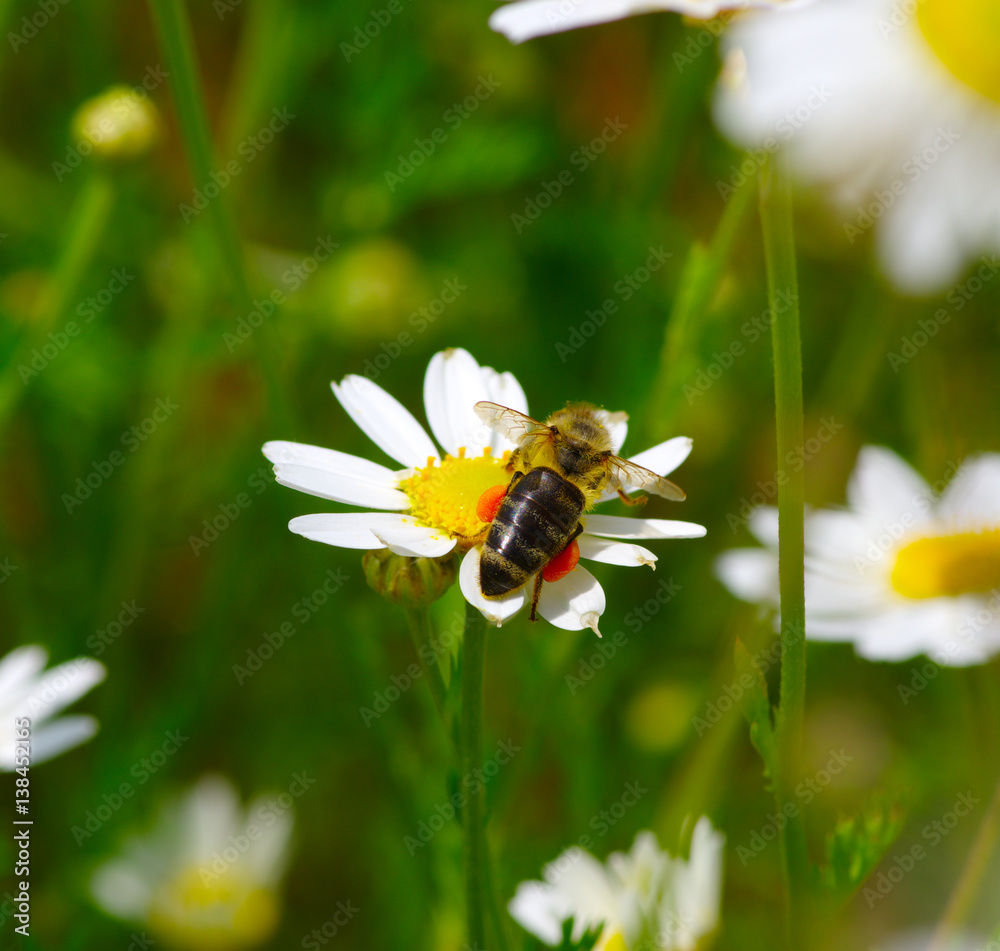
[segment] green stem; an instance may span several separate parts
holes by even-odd
[[[94,170],[84,183],[72,206],[61,251],[36,303],[28,331],[23,335],[9,361],[0,391],[0,429],[31,380],[23,382],[16,368],[30,364],[32,350],[44,342],[47,334],[63,318],[78,292],[83,276],[92,262],[107,224],[114,198],[114,188],[110,179],[102,170]]]
[[[697,241],[691,246],[665,328],[658,368],[647,407],[647,436],[654,442],[665,437],[672,429],[682,391],[682,384],[693,376],[697,368],[697,333],[703,326],[739,228],[750,205],[757,184],[751,176],[730,197],[709,246]]]
[[[483,701],[487,623],[481,612],[467,603],[461,666],[460,776],[471,777],[481,768]],[[473,948],[486,948],[484,909],[486,888],[486,871],[485,807],[482,783],[472,785],[463,813],[463,842],[467,927],[467,940]]]
[[[806,674],[804,580],[804,478],[801,468],[785,467],[785,460],[791,458],[803,443],[802,365],[797,283],[790,184],[779,160],[771,160],[761,169],[759,203],[768,281],[769,301],[773,317],[772,336],[775,382],[779,529],[779,575],[782,651],[780,679],[780,705],[775,716],[779,766],[775,784],[778,808],[790,817],[782,833],[791,947],[798,949],[807,948],[806,919],[808,861],[804,819],[794,795],[802,738]]]
[[[219,167],[212,147],[207,116],[196,67],[190,23],[182,0],[150,0],[159,42],[168,65],[175,104],[192,174],[196,184],[209,182],[211,173]],[[208,210],[219,249],[240,308],[249,312],[252,300],[244,255],[226,193],[221,190],[219,195],[209,202]]]
[[[427,679],[435,706],[450,736],[451,732],[449,726],[446,707],[446,699],[447,689],[439,666],[431,651],[431,661],[426,660],[427,651],[423,649],[431,644],[431,624],[429,606],[406,610],[407,622],[413,644]]]
[[[487,841],[486,848],[486,860],[484,866],[485,885],[488,898],[488,912],[495,934],[499,951],[508,951],[510,943],[507,931],[507,920],[500,897],[494,872],[493,856]]]
[[[946,951],[959,927],[966,918],[982,884],[983,878],[988,869],[1000,832],[1000,781],[999,779],[985,816],[978,830],[960,877],[950,897],[944,913],[927,951]]]

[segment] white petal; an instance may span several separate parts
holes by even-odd
[[[27,690],[36,675],[44,669],[48,656],[47,651],[39,645],[25,645],[11,651],[0,660],[0,704],[4,709],[8,708],[14,697],[20,698]]]
[[[37,718],[51,717],[86,693],[106,677],[106,668],[95,660],[83,657],[58,665],[45,673],[17,703],[22,714]]]
[[[622,566],[640,566],[647,565],[655,569],[656,555],[647,549],[639,546],[583,534],[578,539],[581,558]]]
[[[677,947],[695,947],[701,937],[713,931],[718,923],[722,884],[722,871],[725,836],[713,828],[708,818],[703,815],[693,830],[689,861],[681,867],[673,884],[674,890],[672,908],[663,907],[661,911],[666,912],[660,923],[673,937]]]
[[[354,505],[392,510],[404,510],[410,506],[406,495],[397,489],[398,475],[388,468],[355,456],[329,449],[283,441],[271,441],[263,447],[264,454],[274,465],[276,480],[281,484],[319,497]]]
[[[777,547],[779,534],[778,525],[778,509],[770,506],[759,506],[750,514],[747,527],[757,540],[766,545]]]
[[[690,437],[678,436],[650,448],[630,458],[631,461],[652,471],[662,476],[668,475],[681,465],[688,457],[692,449],[693,442]]]
[[[341,384],[331,383],[335,396],[357,425],[388,455],[406,467],[420,467],[426,465],[428,458],[438,459],[437,450],[422,427],[407,409],[381,388],[365,377],[349,374]]]
[[[482,613],[487,620],[499,627],[523,607],[526,599],[525,586],[499,599],[487,599],[482,593],[479,580],[480,568],[480,553],[478,547],[470,550],[463,559],[459,573],[460,588],[465,599]]]
[[[991,453],[965,461],[956,474],[944,493],[938,511],[938,516],[953,523],[957,528],[1000,527],[1000,455]]]
[[[94,875],[90,884],[91,893],[101,907],[115,916],[129,920],[141,920],[146,916],[152,900],[153,890],[141,875],[137,874],[135,868],[131,862],[123,860],[114,860],[101,866]]]
[[[568,898],[576,921],[572,934],[573,940],[578,941],[588,926],[594,927],[603,920],[610,935],[622,928],[622,891],[605,866],[582,848],[574,847],[566,851],[554,862],[547,864],[542,871],[547,883]]]
[[[249,823],[254,823],[266,816],[265,823],[273,816],[273,824],[265,825],[259,838],[252,840],[249,848],[242,858],[244,864],[253,880],[261,885],[275,885],[283,874],[287,865],[289,844],[294,825],[294,812],[290,809],[278,813],[266,803],[274,798],[270,796],[261,796],[247,806],[247,818]]]
[[[228,845],[228,838],[243,832],[240,828],[242,817],[238,793],[231,783],[221,775],[211,774],[200,779],[187,795],[182,804],[180,831],[185,840],[182,846],[184,860],[193,864],[211,861],[214,852]]]
[[[628,415],[623,411],[612,412],[602,409],[597,409],[596,414],[607,430],[611,439],[612,453],[619,454],[627,436],[628,428]]]
[[[343,548],[373,550],[388,547],[373,533],[387,531],[416,523],[413,519],[394,513],[365,512],[361,513],[324,513],[301,516],[291,520],[288,527],[293,532],[315,541]]]
[[[98,722],[94,718],[87,716],[67,716],[46,723],[34,731],[31,741],[31,757],[33,765],[52,758],[86,741],[95,735],[98,729]]]
[[[515,410],[524,414],[528,414],[528,403],[523,389],[517,379],[509,372],[500,373],[492,368],[484,366],[481,371],[486,382],[489,395],[488,400]]]
[[[855,469],[849,481],[847,493],[851,507],[861,514],[887,525],[900,520],[905,515],[912,516],[922,508],[926,509],[932,495],[930,489],[921,477],[895,453],[882,447],[864,446],[859,453]]]
[[[519,882],[514,896],[508,904],[507,909],[512,918],[520,924],[523,928],[549,945],[557,945],[561,938],[561,923],[568,918],[574,917],[577,910],[569,896],[554,886],[538,881]]]
[[[374,535],[396,554],[411,557],[425,557],[434,558],[441,557],[454,549],[456,543],[454,539],[439,530],[413,521],[395,525],[390,525],[372,530]]]
[[[433,356],[426,371],[424,385],[424,399],[426,412],[433,434],[448,454],[455,455],[460,447],[468,449],[470,455],[478,455],[481,450],[492,443],[492,432],[477,416],[474,409],[476,402],[491,399],[488,382],[476,360],[465,349],[457,348],[439,352]]]
[[[566,630],[580,630],[590,626],[600,638],[598,624],[607,604],[603,589],[595,577],[585,568],[579,565],[558,582],[543,584],[538,604],[538,613],[553,625]]]
[[[664,10],[704,19],[712,18],[723,10],[772,6],[772,0],[680,0],[521,0],[496,9],[489,19],[490,27],[508,37],[515,44],[532,38],[617,20],[632,15]]]
[[[488,401],[508,407],[526,415],[528,414],[528,403],[522,387],[513,374],[506,372],[501,374],[489,367],[485,367],[480,370],[487,387]],[[517,446],[505,436],[490,429],[488,443],[494,456],[498,457],[506,451],[513,451]]]
[[[715,562],[715,573],[732,594],[746,602],[773,605],[777,606],[779,595],[777,558],[773,551],[765,549],[738,549],[722,553]]]
[[[351,505],[390,510],[407,510],[410,506],[410,501],[404,493],[392,487],[376,486],[367,481],[344,475],[336,475],[316,469],[292,465],[275,465],[274,470],[276,481],[280,484],[314,496]]]
[[[681,521],[600,515],[589,515],[584,517],[584,527],[587,534],[624,539],[649,539],[692,538],[703,537],[706,533],[705,527],[697,524]]]

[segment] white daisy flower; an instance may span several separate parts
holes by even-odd
[[[843,229],[851,242],[874,227],[877,254],[891,279],[906,292],[925,293],[948,287],[971,259],[1000,249],[1000,125],[1000,14],[993,0],[822,0],[780,17],[747,16],[733,23],[723,38],[728,63],[743,81],[719,83],[715,111],[717,123],[728,136],[744,147],[774,150],[780,142],[793,170],[804,179],[827,186],[844,215]]]
[[[339,547],[371,550],[387,548],[402,556],[438,558],[456,551],[465,553],[459,572],[461,592],[492,624],[501,625],[526,604],[524,587],[496,600],[483,596],[479,582],[479,549],[468,542],[487,528],[476,512],[482,493],[510,480],[503,463],[514,444],[482,423],[473,408],[480,401],[494,402],[526,414],[528,405],[522,388],[513,375],[480,366],[465,349],[453,349],[437,353],[429,362],[424,385],[424,404],[430,428],[444,452],[443,457],[412,413],[366,377],[347,376],[341,384],[332,384],[334,395],[359,427],[388,455],[407,468],[398,470],[333,450],[282,441],[268,442],[263,448],[279,483],[325,499],[389,511],[305,515],[291,520],[288,528],[304,537]],[[655,565],[656,556],[633,540],[702,537],[706,529],[690,522],[586,514],[583,533],[578,539],[581,558],[624,566]],[[606,605],[602,586],[586,568],[577,565],[567,576],[543,586],[537,611],[553,625],[568,630],[595,629]],[[678,436],[640,454],[631,460],[664,476],[674,470],[691,452],[691,439]],[[616,453],[628,432],[623,418],[610,428]]]
[[[285,868],[293,822],[291,810],[278,800],[261,797],[242,810],[236,790],[223,777],[205,776],[183,797],[167,804],[149,836],[130,839],[121,855],[100,867],[91,880],[91,891],[97,903],[113,916],[145,925],[174,946],[221,951],[252,947],[270,938],[277,925],[280,911],[279,884]]]
[[[967,460],[940,495],[895,454],[882,447],[863,448],[848,486],[846,510],[823,510],[806,513],[806,636],[813,640],[851,641],[860,655],[871,660],[899,661],[924,653],[943,665],[962,666],[981,663],[1000,651],[1000,454],[986,454]],[[766,507],[754,513],[748,527],[767,548],[735,550],[720,556],[716,570],[727,587],[740,599],[772,606],[778,603],[777,512]]]
[[[96,660],[81,657],[45,671],[49,653],[40,645],[27,645],[14,650],[0,660],[0,771],[12,771],[15,767],[15,719],[27,718],[31,721],[30,764],[36,765],[88,740],[97,732],[98,724],[94,717],[80,715],[55,718],[58,713],[103,680],[106,674],[106,668]]]
[[[802,5],[814,0],[516,0],[497,9],[489,19],[489,26],[517,44],[536,37],[619,20],[634,15],[663,11],[675,12],[692,18],[707,20],[726,12],[747,9],[789,8]]]
[[[669,951],[692,951],[718,924],[721,895],[724,836],[713,828],[707,817],[702,817],[694,827],[689,859],[674,858],[660,848],[653,832],[639,832],[629,853],[613,853],[603,865],[580,847],[570,848],[542,870],[545,881],[521,882],[507,910],[525,929],[550,945],[560,944],[564,922],[573,918],[572,940],[579,941],[585,932],[603,926],[595,951],[635,951],[638,947]]]

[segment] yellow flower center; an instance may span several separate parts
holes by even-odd
[[[459,449],[457,457],[446,456],[441,463],[429,458],[427,466],[416,470],[412,476],[400,483],[399,487],[410,500],[412,515],[424,524],[438,529],[457,539],[461,546],[464,538],[470,540],[484,530],[487,524],[478,517],[476,510],[478,502],[483,492],[495,485],[509,481],[509,475],[504,468],[508,458],[506,452],[501,459],[494,459],[488,446],[478,458],[466,458],[464,448]]]
[[[988,592],[1000,586],[1000,528],[946,536],[923,538],[904,546],[897,554],[890,581],[896,591],[906,597],[917,599]]]
[[[604,951],[628,951],[625,941],[621,933],[615,933],[604,945]]]
[[[1000,103],[1000,4],[995,0],[917,0],[917,21],[926,40],[936,55],[956,78],[993,101]]]
[[[190,867],[156,892],[150,912],[150,926],[170,943],[200,951],[234,951],[260,944],[272,935],[278,923],[278,904],[276,895],[272,891],[246,879],[230,867],[219,875],[203,867]]]

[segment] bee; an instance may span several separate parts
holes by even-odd
[[[570,404],[554,413],[543,423],[510,408],[489,402],[476,403],[475,412],[487,426],[511,440],[516,446],[506,469],[513,474],[485,537],[480,560],[480,586],[485,598],[499,598],[524,585],[535,576],[530,617],[534,621],[546,565],[582,533],[581,516],[609,493],[615,493],[629,505],[645,504],[647,497],[629,498],[625,489],[642,489],[670,500],[682,501],[686,494],[672,482],[643,467],[613,455],[610,428],[627,420],[625,413],[610,413],[586,403]]]

